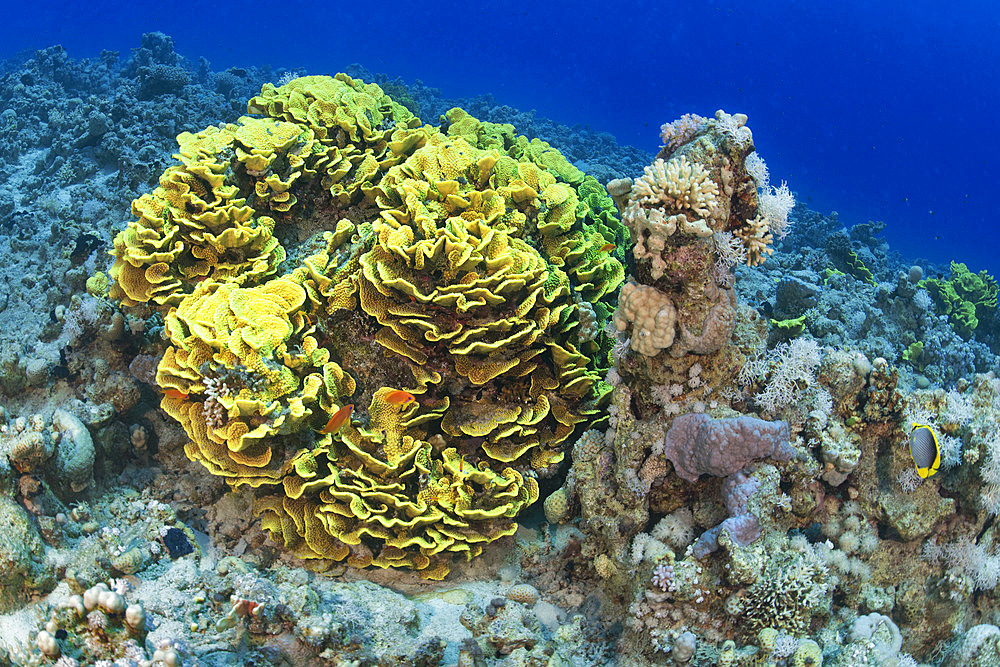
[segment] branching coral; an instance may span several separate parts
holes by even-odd
[[[741,593],[734,594],[727,603],[730,612],[739,615],[741,622],[750,632],[756,632],[763,628],[770,627],[797,635],[807,633],[815,616],[830,614],[830,598],[827,594],[834,584],[826,567],[811,549],[787,549],[777,550],[767,558],[764,571],[754,584]]]
[[[747,265],[754,266],[760,264],[766,259],[765,255],[773,254],[773,248],[771,248],[772,238],[769,220],[761,215],[757,215],[752,219],[747,220],[746,225],[736,231],[736,236],[740,238],[747,250]]]
[[[684,156],[666,161],[658,159],[651,165],[646,167],[644,175],[636,180],[633,186],[633,203],[642,206],[666,205],[667,207],[683,211],[690,211],[700,218],[707,218],[715,212],[719,191],[718,187],[711,179],[709,174],[701,165],[691,163]]]

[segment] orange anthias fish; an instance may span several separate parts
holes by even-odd
[[[600,247],[600,251],[610,253],[614,251],[618,247],[613,243],[605,243]]]
[[[161,390],[164,396],[171,399],[184,400],[188,398],[189,394],[183,392],[175,388],[170,388],[165,390]]]
[[[405,407],[416,400],[414,396],[410,393],[402,390],[392,390],[385,395],[385,400],[391,404]]]
[[[327,423],[319,432],[321,434],[330,434],[338,432],[343,425],[349,421],[353,411],[353,404],[347,404],[341,408],[331,417]]]

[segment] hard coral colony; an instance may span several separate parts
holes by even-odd
[[[625,269],[601,247],[626,235],[602,186],[570,165],[556,150],[453,109],[443,130],[424,125],[373,85],[340,75],[303,77],[277,88],[267,84],[247,108],[261,117],[178,137],[180,165],[167,168],[157,189],[133,202],[136,221],[116,237],[111,296],[126,305],[147,303],[162,310],[171,343],[156,371],[164,410],[182,424],[190,439],[184,451],[233,486],[257,489],[254,511],[277,542],[323,569],[340,560],[354,566],[409,567],[434,580],[446,575],[452,555],[474,557],[488,543],[516,530],[515,517],[538,498],[538,478],[553,475],[575,430],[600,425],[611,387],[603,381],[611,341],[604,328]],[[315,234],[312,246],[290,259],[284,245],[306,228]],[[208,382],[225,377],[230,393],[207,396]],[[597,319],[592,330],[581,325],[584,310]]]

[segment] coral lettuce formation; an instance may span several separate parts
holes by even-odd
[[[484,123],[455,108],[440,128],[425,125],[376,86],[342,75],[302,77],[278,88],[268,83],[247,107],[254,118],[179,136],[178,164],[165,170],[158,188],[133,202],[134,221],[115,238],[110,295],[126,305],[148,304],[163,311],[170,342],[156,372],[164,409],[184,427],[190,439],[185,453],[233,486],[257,489],[255,511],[276,541],[322,568],[342,560],[352,566],[411,567],[430,579],[445,576],[452,555],[476,556],[485,544],[516,530],[512,518],[538,498],[537,476],[552,473],[574,431],[598,422],[611,388],[602,381],[611,344],[603,330],[625,269],[607,247],[628,237],[605,190],[545,143],[514,135],[513,126]],[[355,405],[354,419],[331,433],[323,425],[346,404]],[[388,398],[398,388],[417,398],[402,406]]]
[[[934,278],[920,281],[919,285],[928,290],[941,312],[948,316],[949,323],[955,331],[965,338],[970,338],[978,326],[980,319],[994,313],[997,307],[997,296],[1000,289],[995,279],[985,270],[975,273],[971,272],[965,264],[952,261],[950,265],[951,278],[946,280]]]

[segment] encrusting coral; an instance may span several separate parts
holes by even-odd
[[[673,464],[678,475],[693,483],[702,474],[725,476],[734,474],[756,459],[769,458],[788,460],[795,455],[795,449],[788,444],[790,434],[787,422],[770,422],[747,416],[725,419],[712,419],[707,415],[698,413],[678,416],[674,420],[667,434],[664,454]]]
[[[110,295],[128,306],[146,302],[163,310],[170,343],[156,372],[165,410],[183,425],[190,439],[185,452],[233,485],[257,488],[256,511],[276,541],[321,567],[344,560],[352,566],[412,567],[428,578],[444,577],[453,554],[478,555],[483,545],[516,530],[512,518],[538,498],[537,476],[552,474],[575,430],[598,422],[611,388],[602,379],[612,342],[603,330],[625,269],[608,247],[628,237],[605,190],[545,143],[516,136],[511,126],[482,123],[456,108],[441,129],[425,126],[376,86],[342,76],[298,78],[281,87],[266,84],[247,110],[265,116],[178,137],[180,164],[166,169],[157,189],[132,203],[137,219],[116,237]],[[330,417],[350,403],[354,417],[338,428],[324,429]],[[416,397],[401,404],[390,399],[399,390]]]

